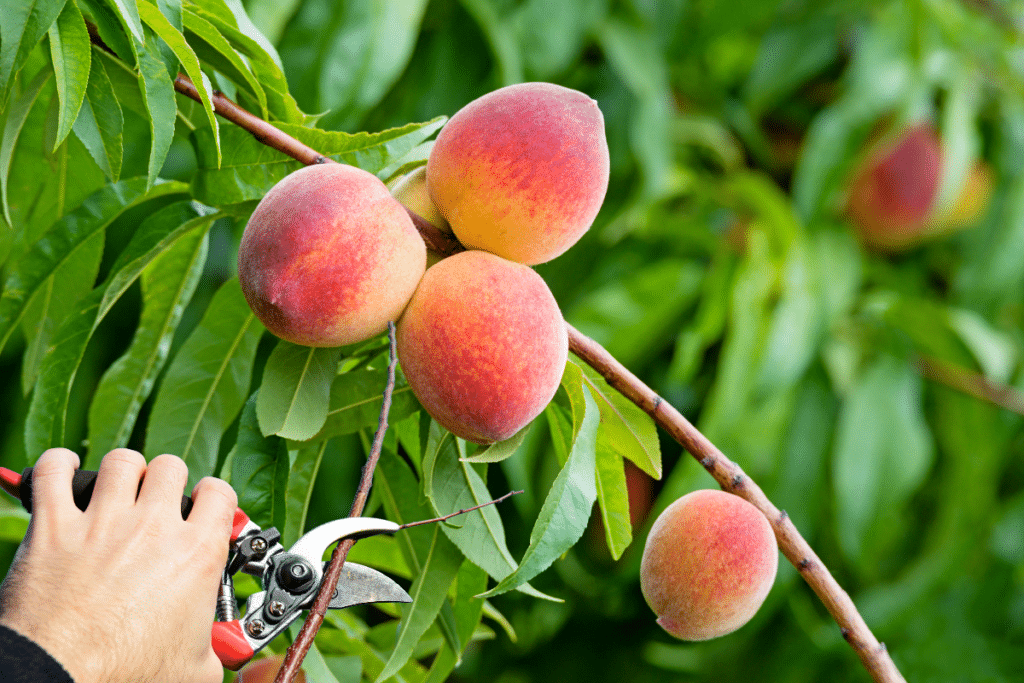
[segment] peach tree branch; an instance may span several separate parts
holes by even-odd
[[[569,325],[569,349],[604,377],[611,386],[650,415],[656,423],[685,448],[709,473],[724,490],[739,496],[755,505],[771,523],[783,555],[795,566],[838,624],[842,635],[854,650],[873,679],[879,683],[905,682],[884,645],[877,640],[857,610],[852,600],[795,527],[785,512],[775,507],[758,485],[730,460],[680,413],[614,358],[608,351]],[[254,135],[258,141],[306,164],[334,162],[230,101],[218,91],[212,97],[215,112]],[[446,256],[465,249],[413,212],[408,212],[431,248]],[[198,93],[186,76],[180,75],[175,81],[177,91],[198,101]],[[280,676],[275,683],[286,683]]]

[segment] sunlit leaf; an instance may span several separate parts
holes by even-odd
[[[276,434],[284,438],[302,441],[314,436],[324,425],[328,411],[328,400],[341,352],[340,348],[316,348],[297,345],[284,341],[279,341],[265,366],[257,407],[257,413],[263,434]]]
[[[119,179],[123,157],[123,115],[102,61],[97,59],[93,61],[83,102],[78,115],[73,124],[72,129],[88,150],[93,159],[111,181],[115,183]]]
[[[57,132],[54,146],[54,150],[62,143],[70,131],[84,100],[90,72],[91,58],[90,38],[83,17],[74,0],[68,0],[58,19],[48,30],[51,55],[60,105]]]
[[[39,42],[58,18],[67,0],[28,0],[17,2],[5,2],[4,11],[0,13],[0,92],[0,102],[6,101],[14,77],[24,65],[32,48]]]
[[[0,202],[2,202],[3,214],[8,226],[13,227],[8,202],[8,179],[11,169],[11,164],[18,139],[27,118],[40,92],[52,73],[48,68],[38,74],[26,87],[19,97],[7,106],[4,114],[2,136],[0,140]]]

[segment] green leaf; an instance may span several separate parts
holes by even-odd
[[[364,368],[337,375],[332,382],[326,419],[321,429],[313,438],[317,440],[355,432],[368,427],[375,427],[378,423],[383,400],[383,394],[387,381],[387,368]],[[420,406],[401,372],[397,370],[388,422],[397,422],[419,410]]]
[[[0,102],[6,101],[14,78],[24,65],[32,49],[42,38],[58,18],[67,0],[23,0],[4,3],[4,11],[0,13]]]
[[[601,423],[597,438],[599,446],[610,450],[631,461],[645,472],[656,479],[660,479],[662,475],[660,444],[656,427],[652,418],[635,404],[609,385],[606,380],[587,364],[570,359],[569,363],[578,365],[583,375],[583,382],[600,411]]]
[[[264,119],[269,118],[266,95],[262,86],[238,53],[217,29],[214,25],[190,9],[184,16],[185,26],[198,40],[191,40],[190,42],[204,62],[209,63],[231,79],[238,85],[248,86],[248,91],[256,98],[260,105],[260,110]]]
[[[91,59],[90,37],[81,13],[74,0],[68,0],[58,19],[49,29],[50,49],[60,104],[57,134],[53,148],[55,151],[69,133],[83,103],[89,78]]]
[[[9,226],[13,227],[8,201],[8,178],[11,171],[11,164],[17,142],[26,120],[39,94],[52,72],[48,69],[43,69],[33,80],[13,103],[8,104],[3,121],[2,139],[0,137],[0,200],[2,204],[4,218]]]
[[[163,63],[158,56],[152,53],[148,44],[138,54],[139,73],[138,82],[143,101],[148,115],[151,137],[151,145],[147,176],[147,183],[150,187],[155,181],[166,159],[173,138],[177,111],[174,86]]]
[[[598,503],[608,548],[613,559],[619,559],[632,540],[632,526],[630,514],[629,498],[623,460],[621,456],[598,439],[596,450],[596,482]]]
[[[24,538],[31,516],[27,511],[20,507],[13,507],[0,509],[0,541],[11,543],[20,544]]]
[[[474,465],[460,461],[455,438],[434,422],[431,422],[431,436],[423,462],[424,480],[424,492],[438,516],[479,505],[494,499]],[[518,567],[507,547],[503,524],[496,506],[490,505],[458,517],[443,526],[444,532],[467,558],[499,582],[512,574]],[[539,592],[524,582],[515,587],[528,595],[558,602],[559,600]]]
[[[261,199],[272,186],[290,173],[302,167],[301,163],[255,140],[252,135],[235,126],[226,126],[220,132],[220,147],[226,151],[223,167],[218,168],[216,160],[209,152],[213,145],[212,132],[204,127],[194,132],[199,168],[192,182],[192,192],[197,199],[217,206]],[[291,124],[275,124],[279,129],[333,159],[376,173],[384,169],[390,162],[403,156],[440,128],[444,121],[443,117],[424,123],[415,123],[377,133],[347,133],[317,130]]]
[[[477,23],[487,39],[498,66],[502,85],[510,85],[524,81],[519,48],[513,26],[507,19],[498,15],[495,5],[487,0],[461,0],[461,4]]]
[[[59,325],[71,314],[82,297],[92,289],[101,263],[105,240],[105,230],[100,230],[90,236],[76,247],[62,263],[44,281],[28,301],[20,324],[27,343],[22,359],[22,390],[26,396],[35,383],[41,363],[50,346],[53,335]]]
[[[188,187],[176,182],[160,183],[147,192],[144,179],[130,179],[104,187],[86,198],[80,207],[62,218],[17,262],[7,279],[0,300],[0,349],[4,346],[23,315],[29,301],[64,264],[78,258],[77,251],[88,239],[101,232],[123,212],[147,200],[183,193]]]
[[[446,599],[449,587],[454,580],[462,562],[462,555],[438,527],[434,525],[432,542],[409,592],[414,602],[402,606],[402,616],[393,651],[383,670],[375,680],[379,683],[399,671],[409,660],[417,643],[433,622]]]
[[[517,570],[503,579],[482,597],[492,597],[516,588],[537,575],[549,566],[581,538],[586,528],[597,494],[595,478],[595,457],[598,427],[600,423],[599,410],[588,389],[583,388],[587,403],[586,414],[566,463],[552,485],[531,532],[530,544]]]
[[[161,453],[174,453],[183,458],[189,467],[191,484],[214,471],[222,434],[238,414],[247,398],[257,346],[264,329],[247,304],[236,279],[225,282],[214,296],[202,320],[183,345],[170,365],[158,392],[150,417],[144,452],[149,458]]]
[[[245,404],[240,417],[236,443],[228,455],[231,462],[231,484],[238,494],[238,504],[255,523],[264,528],[276,525],[284,516],[285,484],[287,477],[280,477],[282,470],[286,473],[289,457],[284,440],[276,436],[264,436],[259,429],[256,413],[256,403],[258,394],[254,393]]]
[[[152,262],[142,273],[142,313],[129,349],[106,370],[93,396],[88,417],[89,449],[84,468],[97,469],[102,456],[111,449],[127,445],[143,402],[148,398],[167,360],[174,334],[183,313],[194,293],[206,262],[209,242],[208,231],[197,231],[181,239]]]
[[[853,388],[844,403],[837,428],[833,456],[833,483],[835,488],[838,537],[843,550],[853,559],[859,559],[864,551],[868,530],[881,511],[901,505],[920,484],[934,459],[934,446],[930,430],[923,414],[920,378],[909,365],[884,355],[868,369]]]
[[[349,552],[348,560],[376,568],[401,578],[412,579],[413,574],[403,554],[399,539],[393,536],[378,535],[359,540]],[[417,491],[412,495],[418,495]]]
[[[72,129],[88,150],[94,160],[108,178],[113,182],[117,182],[120,175],[123,156],[123,115],[101,60],[93,60],[84,99],[78,115],[73,124]]]
[[[172,50],[196,88],[215,136],[219,126],[209,93],[211,89],[208,77],[203,73],[198,59],[180,31],[174,27],[156,6],[143,2],[139,7],[141,18]],[[221,162],[221,150],[219,139],[215,137],[212,142],[216,152],[217,168]]]
[[[511,437],[503,441],[494,443],[480,450],[471,456],[470,456],[461,459],[465,462],[472,463],[488,463],[499,462],[511,456],[517,451],[524,441],[527,433],[530,428],[530,424],[522,429]]]
[[[136,50],[135,43],[124,19],[110,8],[105,0],[76,0],[83,12],[95,26],[101,40],[122,60],[127,64],[134,65],[136,61]]]
[[[66,319],[54,336],[52,345],[42,362],[26,421],[25,440],[27,453],[40,453],[50,447],[63,446],[66,413],[72,385],[92,334],[114,304],[154,259],[192,231],[207,231],[214,217],[198,211],[192,202],[179,202],[154,213],[141,225],[111,269],[111,276],[84,299],[77,312]]]
[[[285,520],[282,526],[282,538],[285,545],[289,546],[298,540],[304,532],[309,505],[318,470],[328,444],[326,440],[320,443],[289,451],[288,456],[289,469],[285,491]]]
[[[136,0],[108,0],[114,4],[122,21],[137,41],[140,43],[144,42],[142,23],[140,19],[140,9]],[[143,2],[143,6],[146,6],[147,2]]]
[[[341,348],[317,348],[297,345],[281,340],[274,348],[265,366],[257,408],[260,427],[264,434],[276,434],[284,438],[301,441],[311,438],[324,426],[327,414],[332,381],[337,373],[338,363],[341,353]]]

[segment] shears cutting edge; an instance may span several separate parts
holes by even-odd
[[[331,544],[346,539],[358,539],[380,534],[392,534],[401,528],[396,523],[383,519],[360,517],[338,519],[316,527],[304,535],[287,551],[280,542],[280,533],[274,528],[263,529],[249,519],[245,512],[236,507],[232,528],[229,552],[218,596],[212,635],[213,649],[224,666],[236,671],[299,617],[302,611],[311,607],[320,589],[326,564],[321,558]],[[386,602],[407,603],[412,601],[408,593],[390,578],[372,568],[346,561],[329,607],[339,609],[359,604]],[[20,499],[27,512],[32,510],[32,467],[18,473],[0,466],[0,489]],[[258,578],[263,590],[248,597],[244,617],[238,617],[233,576],[240,571]],[[97,475],[96,471],[76,470],[72,482],[73,497],[77,506],[84,511],[91,497]],[[182,518],[187,518],[194,501],[183,495],[181,505]]]

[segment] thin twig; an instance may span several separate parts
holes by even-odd
[[[514,495],[524,493],[523,489],[518,491],[511,491],[496,499],[486,502],[439,517],[402,524],[399,528],[404,529],[431,523],[443,522],[453,517],[480,509],[486,506],[493,505],[500,503]]]
[[[304,658],[313,644],[314,639],[321,626],[338,583],[347,554],[355,543],[354,539],[346,539],[335,547],[318,594],[298,635],[286,653],[284,661],[275,679],[275,683],[290,683],[299,670]],[[388,419],[395,382],[395,373],[397,360],[394,322],[388,322],[389,352],[388,379],[383,395],[383,400],[377,428],[370,452],[362,470],[361,478],[348,517],[359,517],[362,513],[368,498],[374,473],[382,448],[385,433],[388,427]]]
[[[918,359],[916,364],[920,373],[927,379],[940,383],[1006,410],[1019,414],[1024,416],[1024,393],[1014,387],[991,380],[978,373],[956,365],[933,358],[923,357]]]
[[[879,643],[862,618],[848,594],[844,591],[792,523],[785,512],[775,507],[753,480],[744,474],[741,468],[730,460],[673,407],[662,399],[596,342],[569,325],[569,348],[582,360],[599,372],[614,388],[646,412],[705,467],[724,490],[739,496],[754,504],[769,520],[784,555],[797,569],[839,625],[842,635],[852,647],[874,680],[879,683],[905,683],[883,644]],[[237,111],[234,122],[253,133],[262,142],[287,154],[293,146],[291,137],[267,124],[274,132],[254,126],[255,122],[266,123],[251,114],[239,115]],[[218,93],[214,97],[215,110],[219,112],[229,101]],[[179,91],[195,99],[194,88],[187,92],[178,85],[188,80],[181,75],[174,84]],[[231,102],[231,108],[245,112]]]

